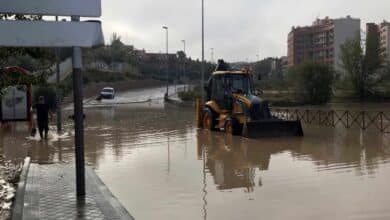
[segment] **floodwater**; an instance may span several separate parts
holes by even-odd
[[[351,219],[390,219],[390,136],[374,130],[364,131],[356,129],[310,127],[304,126],[305,138],[277,138],[253,140],[226,136],[222,133],[197,130],[194,125],[195,119],[194,111],[190,108],[181,108],[163,103],[159,94],[165,90],[159,89],[131,92],[119,95],[120,104],[115,104],[116,101],[106,101],[100,105],[88,100],[86,108],[85,154],[87,163],[95,168],[97,173],[113,193],[136,219],[167,219],[171,220],[222,219],[297,219],[301,220],[324,219],[340,220]],[[11,159],[30,155],[35,162],[43,163],[64,162],[74,162],[73,135],[71,121],[65,121],[65,135],[59,136],[52,134],[48,141],[41,142],[35,139],[27,138],[27,132],[22,124],[0,133],[0,149],[7,159]],[[125,100],[139,102],[146,98],[151,102],[127,104]],[[71,111],[65,110],[64,115],[71,115]],[[151,96],[141,94],[156,94]]]

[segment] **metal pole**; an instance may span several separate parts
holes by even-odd
[[[57,113],[56,111],[57,117],[57,133],[61,133],[62,129],[62,118],[61,103],[61,99],[62,99],[61,95],[61,91],[59,87],[60,83],[60,63],[59,65],[60,60],[59,55],[60,57],[60,49],[58,48],[55,49],[56,63],[56,95],[57,101],[56,99],[57,105]],[[58,16],[56,16],[56,21],[58,21]]]
[[[84,142],[83,105],[83,89],[82,65],[82,53],[80,47],[73,47],[73,80],[74,102],[74,112],[75,134],[75,143],[76,165],[76,181],[77,197],[85,197],[85,176],[84,153]],[[80,16],[73,16],[71,21],[76,22],[80,21]]]
[[[210,48],[211,52],[211,60],[210,58],[211,63],[214,63],[214,48]]]
[[[204,64],[204,0],[202,0],[202,55],[201,72],[201,96],[202,104],[203,104],[205,100],[204,89],[204,73],[205,69]]]
[[[167,83],[166,88],[166,97],[168,97],[169,93],[168,94],[169,90],[169,73],[168,75],[169,69],[169,62],[168,45],[169,47],[168,42],[169,42],[168,39],[168,27],[164,26],[163,25],[163,29],[167,30],[166,31],[166,60],[167,58],[166,63],[167,66],[166,71],[166,79]]]
[[[184,48],[184,52],[185,58],[184,56],[183,71],[183,76],[185,79],[186,75],[186,41],[184,40],[182,40]],[[184,91],[186,91],[186,84],[184,87]]]

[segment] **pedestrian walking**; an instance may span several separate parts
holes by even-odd
[[[41,97],[40,95],[38,103],[35,106],[37,116],[37,120],[38,128],[41,139],[45,138],[46,140],[48,136],[49,127],[48,126],[49,118],[48,113],[49,115],[49,108],[47,104],[45,103],[45,99],[42,95]],[[43,134],[44,131],[44,136]]]

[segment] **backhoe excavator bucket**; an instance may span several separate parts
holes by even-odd
[[[273,137],[290,136],[303,136],[303,130],[300,121],[288,121],[277,119],[271,119],[267,120],[262,120],[244,123],[243,132],[242,136],[249,138]]]

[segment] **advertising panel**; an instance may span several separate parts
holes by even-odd
[[[1,106],[0,110],[1,116],[1,121],[26,121],[29,119],[29,115],[28,92],[28,87],[24,85],[19,86],[14,86],[6,88],[1,98]]]

